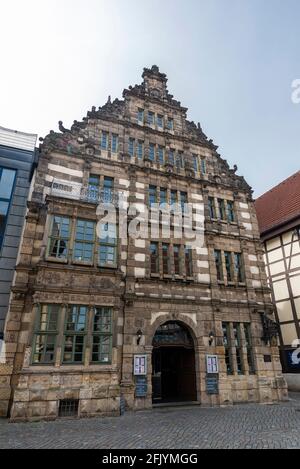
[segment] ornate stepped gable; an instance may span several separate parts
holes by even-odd
[[[200,125],[187,120],[187,110],[167,92],[167,77],[154,66],[143,71],[143,84],[125,89],[122,100],[109,98],[104,106],[92,109],[81,122],[75,121],[69,130],[59,121],[59,132],[51,131],[42,142],[32,195],[28,209],[5,334],[7,362],[0,371],[8,384],[3,392],[0,385],[0,415],[5,415],[9,405],[11,420],[54,419],[68,410],[75,416],[119,415],[121,409],[148,409],[160,399],[194,400],[206,406],[223,405],[241,402],[274,402],[286,398],[286,386],[281,373],[278,350],[262,340],[264,333],[260,312],[272,313],[251,189],[220,155],[212,140],[208,140]],[[131,204],[151,204],[150,191],[158,198],[197,203],[206,216],[205,236],[200,249],[187,250],[183,239],[178,238],[172,228],[170,235],[144,239],[119,239],[112,246],[92,234],[98,219],[96,208],[108,180],[109,196],[125,194]],[[166,367],[161,368],[162,359],[166,359],[184,386],[165,390],[164,383],[172,381]],[[207,374],[208,355],[219,363],[219,379]],[[148,364],[145,376],[135,376],[136,363]],[[96,197],[90,197],[89,188],[95,183]]]
[[[140,126],[130,118],[129,105],[130,100],[136,98],[149,103],[155,103],[182,113],[184,125],[181,132],[168,137],[175,139],[181,139],[185,142],[203,147],[212,151],[212,170],[208,175],[208,182],[224,186],[237,191],[241,190],[247,193],[252,201],[252,188],[248,185],[243,176],[236,175],[238,169],[236,165],[231,170],[227,161],[217,152],[218,148],[203,132],[200,124],[186,119],[188,109],[181,106],[180,102],[173,99],[173,95],[169,93],[166,86],[167,82],[167,76],[159,71],[158,67],[154,65],[151,69],[145,68],[142,76],[144,80],[141,85],[131,86],[123,91],[123,100],[116,98],[113,102],[110,96],[105,104],[97,110],[94,106],[80,122],[75,120],[70,130],[65,128],[62,121],[59,121],[59,132],[51,131],[45,138],[41,138],[40,152],[47,153],[54,151],[59,151],[70,155],[93,156],[99,146],[98,140],[91,137],[89,130],[91,122],[95,120],[104,121],[109,121],[120,124],[127,128],[131,126],[138,127]],[[190,172],[193,168],[191,160],[185,160],[185,166]],[[146,78],[152,83],[158,83],[161,87],[149,86]],[[155,131],[147,127],[148,132]],[[120,154],[120,158],[125,155]]]

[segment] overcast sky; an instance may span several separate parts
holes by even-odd
[[[74,119],[80,120],[93,105],[103,105],[108,96],[121,97],[124,87],[140,82],[143,67],[156,64],[169,76],[169,91],[189,109],[189,118],[202,124],[204,131],[219,147],[222,155],[231,165],[236,164],[258,196],[299,169],[300,139],[300,105],[293,104],[291,98],[293,80],[300,78],[300,0],[36,0],[0,0],[0,42],[1,46],[0,65],[0,125],[18,130],[46,135],[50,129],[57,130],[57,122],[62,119],[65,126],[70,126]]]

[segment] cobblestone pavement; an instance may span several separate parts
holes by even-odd
[[[0,448],[77,448],[86,449],[90,448],[113,449],[182,449],[219,448],[300,448],[300,394],[294,394],[289,402],[275,405],[256,405],[252,404],[223,408],[204,408],[198,407],[166,408],[127,414],[123,417],[111,418],[100,418],[77,420],[58,420],[54,422],[26,423],[11,424],[4,420],[0,420]]]

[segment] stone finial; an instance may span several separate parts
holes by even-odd
[[[151,67],[151,71],[154,73],[159,73],[159,67],[157,65],[154,65]]]

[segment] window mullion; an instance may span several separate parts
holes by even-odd
[[[65,319],[67,307],[67,305],[63,304],[62,306],[61,304],[60,312],[58,320],[58,331],[56,339],[56,355],[55,366],[58,367],[60,366],[63,360],[62,354],[64,346],[64,331]]]

